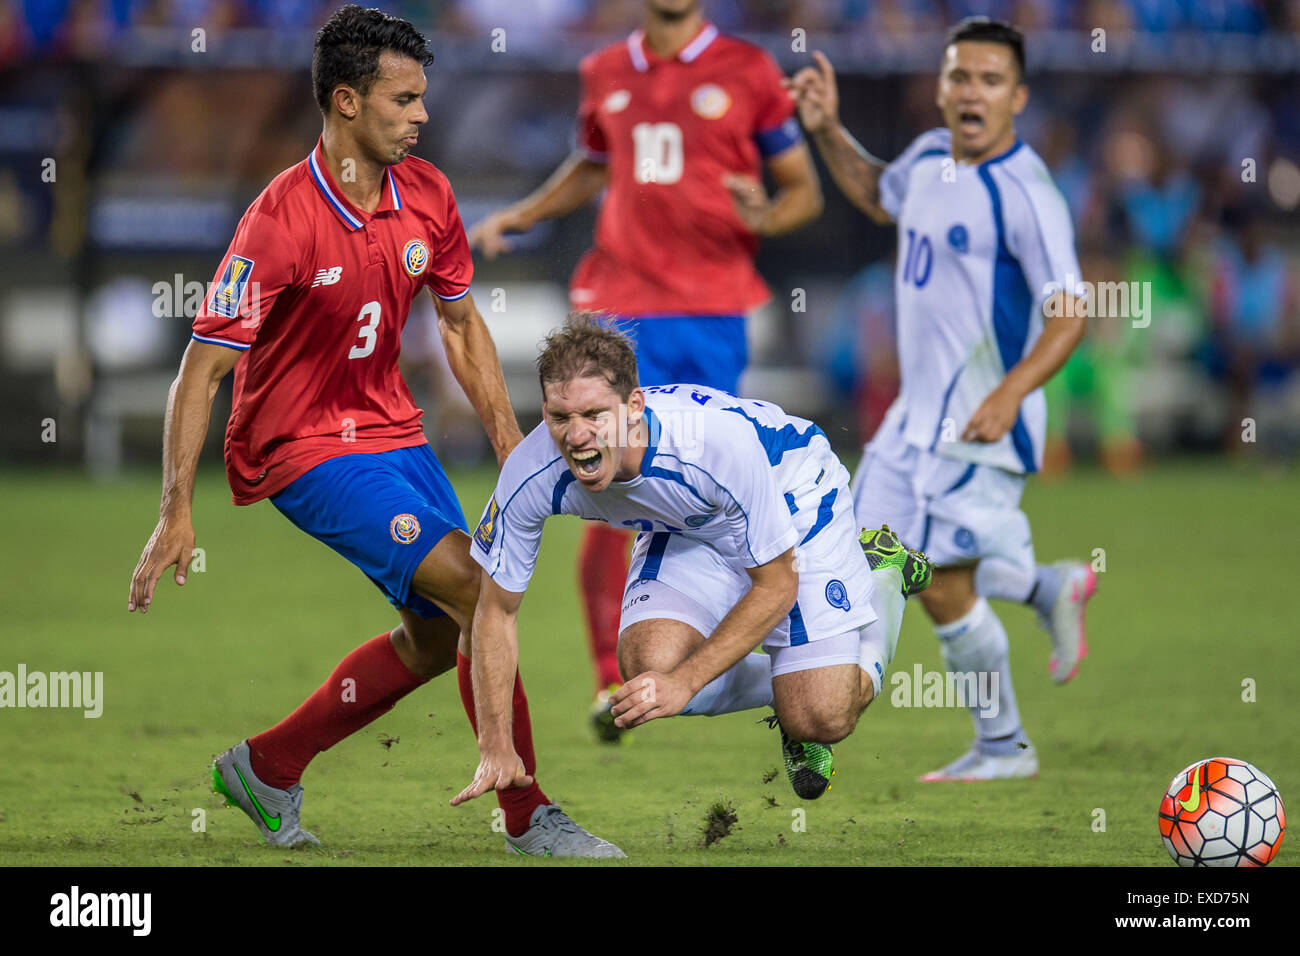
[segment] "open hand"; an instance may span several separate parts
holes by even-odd
[[[169,517],[164,515],[159,521],[144,549],[132,577],[128,601],[128,613],[137,609],[144,614],[152,602],[156,583],[169,567],[176,566],[174,580],[179,587],[184,585],[194,550],[195,537],[192,524],[188,517]]]

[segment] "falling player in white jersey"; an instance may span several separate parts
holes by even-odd
[[[950,32],[938,79],[937,103],[947,126],[923,133],[888,166],[865,151],[840,123],[834,72],[824,55],[787,82],[805,124],[845,197],[875,221],[898,225],[899,251],[895,278],[901,392],[869,444],[854,480],[856,519],[867,528],[887,520],[907,543],[928,553],[935,566],[933,584],[921,597],[940,640],[945,665],[953,674],[998,675],[999,707],[971,710],[977,738],[968,753],[921,780],[979,780],[1037,775],[1038,758],[1021,724],[1010,677],[1007,632],[984,598],[1002,597],[1032,605],[1052,640],[1049,670],[1059,684],[1073,677],[1086,650],[1082,614],[1097,584],[1092,569],[1078,562],[1036,566],[1028,522],[1019,505],[1025,478],[1041,464],[1046,414],[1042,385],[1062,366],[1085,332],[1086,308],[1067,207],[1038,154],[1017,138],[1014,119],[1026,106],[1023,36],[1006,23],[972,17]]]
[[[618,646],[621,672],[629,678],[612,698],[615,723],[624,728],[680,713],[714,715],[770,705],[776,712],[787,774],[798,795],[813,800],[830,787],[830,745],[850,735],[865,707],[878,695],[897,642],[906,595],[924,589],[931,574],[924,556],[907,551],[887,529],[858,535],[846,470],[815,423],[788,415],[778,407],[691,383],[639,388],[635,352],[626,336],[580,312],[549,338],[538,362],[545,420],[513,450],[473,537],[472,554],[484,570],[474,628],[473,670],[481,761],[473,783],[452,802],[459,803],[490,789],[528,783],[510,739],[510,684],[517,656],[516,616],[536,563],[545,520],[566,513],[638,531],[623,603]]]

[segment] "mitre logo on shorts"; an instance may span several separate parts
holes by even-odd
[[[429,256],[427,245],[421,239],[412,239],[405,246],[403,252],[403,263],[406,270],[411,277],[418,277],[426,270]]]
[[[493,495],[474,533],[473,538],[476,544],[486,553],[490,552],[497,533],[497,518],[500,511]]]
[[[390,522],[390,533],[394,541],[403,544],[410,544],[418,538],[421,530],[418,520],[415,516],[409,513],[396,515]]]
[[[690,99],[692,108],[697,114],[706,119],[717,119],[725,115],[731,104],[731,99],[725,90],[716,84],[708,83],[696,88],[692,93]]]
[[[851,610],[851,604],[848,598],[846,588],[842,581],[833,578],[827,585],[825,591],[825,598],[831,606],[841,609],[847,612]]]

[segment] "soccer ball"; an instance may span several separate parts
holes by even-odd
[[[1216,757],[1194,763],[1175,776],[1166,791],[1159,808],[1159,826],[1163,843],[1173,859],[1181,866],[1249,867],[1266,865],[1277,855],[1285,830],[1285,816],[1282,800],[1272,780],[1251,764],[1234,758]]]

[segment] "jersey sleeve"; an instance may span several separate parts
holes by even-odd
[[[1029,171],[1027,178],[1019,171],[1005,170],[1006,179],[1010,181],[1009,197],[1012,201],[1005,203],[1007,249],[1019,262],[1034,300],[1036,311],[1041,311],[1046,301],[1058,291],[1064,290],[1078,298],[1086,297],[1086,288],[1083,284],[1074,244],[1074,234],[1067,203],[1044,168]]]
[[[951,155],[951,136],[947,128],[934,128],[920,135],[882,172],[879,182],[880,206],[896,221],[904,200],[913,165],[924,156],[937,155]]]
[[[802,131],[795,115],[795,104],[783,85],[783,75],[774,59],[766,52],[757,61],[751,75],[756,99],[756,105],[753,135],[761,155],[766,159],[780,154],[802,141]]]
[[[434,294],[441,299],[449,301],[461,298],[468,293],[473,274],[473,264],[466,233],[450,184],[444,181],[446,200],[446,212],[444,218],[444,232],[438,245],[437,252],[425,283]]]
[[[297,266],[296,245],[288,231],[274,218],[250,209],[241,220],[214,279],[192,325],[192,337],[196,340],[244,351],[249,349],[255,341],[263,319],[269,315],[279,295],[294,282]]]
[[[543,500],[544,488],[543,473],[550,470],[550,463],[519,481],[519,475],[527,469],[513,451],[503,469],[497,487],[485,508],[472,537],[470,551],[473,558],[500,587],[514,593],[522,593],[526,590],[536,565],[544,523],[550,513],[549,502]],[[531,443],[526,441],[517,446],[516,452]]]
[[[608,160],[608,143],[604,132],[599,123],[597,112],[599,105],[595,88],[595,79],[596,67],[594,58],[588,56],[580,65],[580,102],[577,121],[576,138],[577,149],[593,162],[604,163]]]
[[[720,463],[714,474],[719,491],[721,511],[743,567],[756,567],[766,564],[796,545],[798,538],[787,504],[776,483],[774,470],[762,445],[753,430],[743,425],[729,432],[729,440],[721,445]]]

